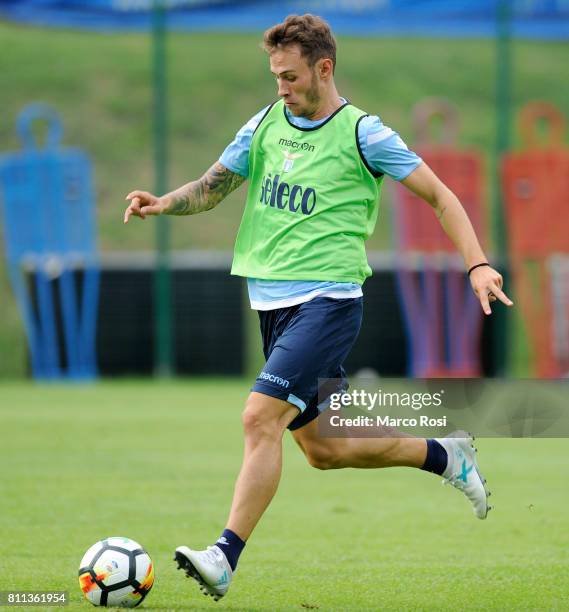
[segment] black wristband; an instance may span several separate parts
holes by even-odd
[[[468,270],[467,275],[469,278],[471,273],[471,272],[477,268],[484,266],[489,266],[491,265],[487,262],[483,262],[485,263],[480,263],[473,266]]]

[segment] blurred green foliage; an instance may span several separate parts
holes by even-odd
[[[15,120],[23,105],[39,99],[51,105],[64,117],[64,145],[85,149],[94,161],[97,212],[102,250],[152,250],[154,242],[153,222],[122,224],[125,194],[134,188],[154,190],[152,130],[151,39],[145,34],[105,34],[20,27],[0,23],[0,70],[2,109],[0,120],[0,151],[18,149]],[[339,37],[337,80],[340,93],[372,114],[377,114],[413,146],[412,105],[425,97],[443,96],[457,104],[461,119],[459,145],[477,147],[488,154],[488,170],[492,162],[494,131],[495,60],[493,40],[380,39]],[[170,35],[168,46],[170,184],[172,188],[196,178],[216,160],[242,124],[276,97],[276,87],[268,68],[267,58],[259,46],[260,34],[195,33]],[[566,49],[563,44],[514,41],[513,110],[534,98],[545,98],[567,111],[569,83],[566,77]],[[176,218],[172,224],[172,248],[231,249],[240,217],[245,190],[243,186],[216,210],[191,218]],[[0,323],[0,376],[18,376],[23,374],[25,349],[18,316],[6,278],[4,259],[0,266],[3,317]],[[376,233],[368,242],[371,249],[390,248],[389,194],[387,189]]]

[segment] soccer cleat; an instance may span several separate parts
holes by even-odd
[[[488,503],[489,492],[486,487],[486,482],[479,470],[476,458],[476,450],[472,445],[474,438],[469,434],[463,431],[457,431],[444,438],[435,439],[447,450],[448,460],[447,467],[443,474],[443,484],[450,484],[463,492],[472,504],[475,515],[480,519],[485,519],[491,507]]]
[[[204,595],[211,595],[216,602],[226,594],[232,578],[232,571],[225,555],[219,547],[215,546],[209,546],[206,550],[200,551],[195,551],[185,546],[181,546],[176,549],[174,559],[178,565],[178,569],[184,569],[187,576],[196,580],[200,585],[200,589]]]

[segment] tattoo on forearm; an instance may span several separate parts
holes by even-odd
[[[209,210],[213,208],[245,181],[245,177],[232,172],[217,161],[200,179],[187,184],[171,194],[172,201],[165,213],[171,215],[190,215]]]
[[[447,207],[445,205],[437,214],[438,221],[439,219],[440,221],[443,215],[446,210]]]

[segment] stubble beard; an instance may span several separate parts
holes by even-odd
[[[297,115],[309,119],[316,113],[321,101],[315,69],[312,74],[311,85],[306,94],[307,105],[298,111]]]

